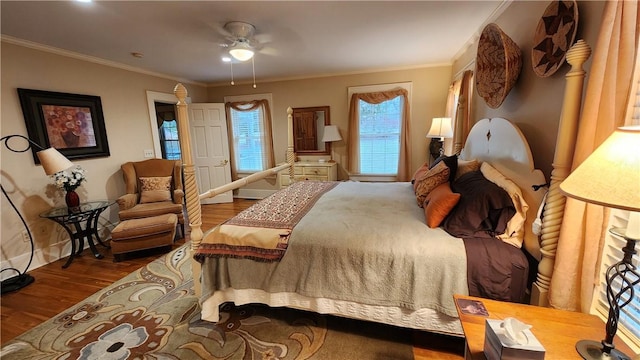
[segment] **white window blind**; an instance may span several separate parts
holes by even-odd
[[[359,132],[360,174],[371,178],[397,175],[399,162],[400,140],[402,129],[402,119],[404,111],[403,97],[399,96],[393,99],[377,104],[372,104],[359,100]],[[410,105],[412,84],[408,83],[394,83],[379,85],[373,85],[353,87],[348,87],[348,102],[354,93],[364,93],[381,92],[401,88],[407,90],[407,99]]]
[[[259,107],[249,111],[238,111],[232,108],[231,110],[230,121],[232,129],[233,137],[232,141],[230,145],[233,149],[235,170],[239,174],[249,174],[265,170],[269,167],[267,146],[269,146],[269,140],[265,130],[265,116],[263,107]],[[272,102],[272,94],[264,93],[266,94],[260,94],[229,96],[224,97],[224,102],[237,102],[259,100],[266,99],[270,105]]]
[[[167,121],[165,120],[160,128],[160,137],[161,149],[163,156],[163,158],[171,160],[181,160],[181,152],[179,140],[178,135],[177,125],[177,121]]]
[[[402,97],[397,97],[378,104],[370,104],[361,100],[359,102],[359,111],[360,117],[359,121],[360,139],[360,166],[361,174],[368,174],[393,175],[397,174],[399,157],[401,126],[402,122],[403,106]]]
[[[622,248],[627,244],[625,239],[608,233],[605,237],[605,242],[601,262],[599,284],[594,294],[591,312],[597,314],[606,321],[609,308],[606,290],[606,270],[613,264],[621,260],[623,256]],[[634,286],[635,296],[629,304],[621,310],[617,334],[630,346],[635,353],[640,353],[640,285]],[[625,125],[640,125],[640,68],[636,67],[628,104]],[[626,229],[629,217],[629,211],[612,209],[608,226]],[[632,263],[637,268],[640,264],[640,256],[636,253],[633,257]],[[636,252],[640,252],[640,244],[636,244]],[[619,287],[619,282],[613,285]]]
[[[623,253],[622,249],[626,244],[626,240],[621,237],[610,234],[606,234],[601,265],[599,285],[594,296],[595,298],[591,309],[606,322],[608,315],[609,307],[607,297],[606,286],[606,272],[609,266],[618,262],[623,258]],[[635,295],[631,302],[621,309],[617,334],[637,353],[640,352],[640,284],[634,287]],[[613,227],[626,228],[629,212],[612,208],[609,226]],[[633,257],[632,263],[637,267],[640,262],[640,258],[637,253]],[[615,290],[620,288],[620,281],[613,284]],[[640,250],[636,245],[636,251]]]
[[[231,108],[231,121],[233,128],[233,143],[237,172],[256,172],[264,170],[264,161],[265,157],[262,144],[262,142],[264,132],[262,111],[260,107],[250,111],[238,111]]]

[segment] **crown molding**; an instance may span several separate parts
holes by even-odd
[[[6,35],[0,35],[0,41],[36,50],[72,58],[97,64],[134,72],[166,79],[173,80],[177,82],[187,83],[206,87],[207,84],[198,82],[188,79],[180,78],[166,74],[150,71],[140,68],[92,56],[82,54],[30,41],[21,39]]]
[[[453,58],[453,62],[457,61],[471,46],[478,42],[481,35],[482,30],[490,23],[494,22],[515,0],[503,0],[500,4],[487,18],[483,23],[465,44],[461,48],[455,55]]]

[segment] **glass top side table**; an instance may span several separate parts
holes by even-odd
[[[93,240],[94,235],[100,246],[109,247],[102,242],[97,230],[99,215],[115,202],[103,200],[83,203],[73,210],[66,207],[57,207],[40,214],[40,217],[47,218],[58,223],[66,230],[70,237],[72,247],[70,256],[61,268],[67,268],[71,263],[75,256],[79,256],[82,252],[84,248],[84,241],[86,240],[94,256],[100,260],[104,257],[97,249]]]

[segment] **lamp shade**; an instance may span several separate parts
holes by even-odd
[[[67,158],[54,148],[50,146],[50,148],[36,152],[44,171],[48,175],[52,175],[56,173],[67,169],[73,166],[73,163],[67,159]]]
[[[432,138],[436,137],[441,138],[449,138],[453,137],[453,132],[451,118],[433,118],[432,121],[431,126],[428,133],[425,137]]]
[[[637,212],[640,211],[640,126],[620,127],[608,138],[581,164],[560,184],[561,191],[568,196],[585,202],[592,203],[608,207]]]
[[[254,52],[247,43],[240,42],[229,50],[229,54],[237,60],[240,61],[245,61],[249,60],[254,56]]]
[[[324,127],[324,133],[322,138],[322,142],[330,142],[343,140],[336,125],[328,125]]]

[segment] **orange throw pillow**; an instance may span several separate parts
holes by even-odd
[[[437,187],[428,194],[425,200],[424,205],[425,218],[427,225],[431,228],[435,228],[439,226],[454,207],[455,207],[459,200],[461,195],[457,193],[452,192],[451,188],[448,182],[445,182]]]

